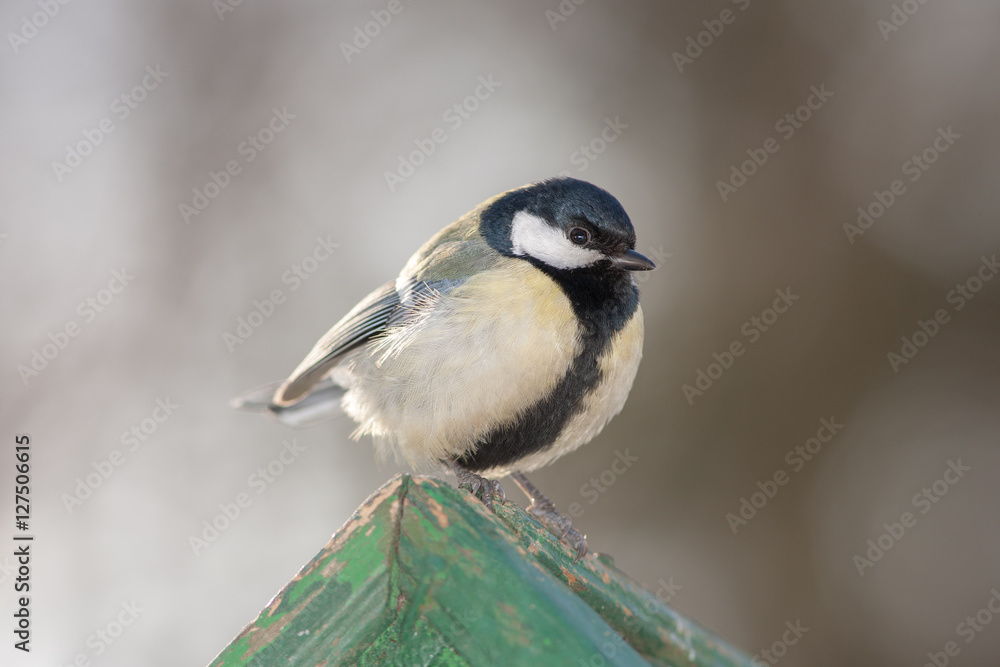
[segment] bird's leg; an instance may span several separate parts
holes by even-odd
[[[576,553],[575,561],[579,561],[588,551],[586,536],[572,527],[570,519],[560,514],[556,509],[554,505],[523,473],[514,472],[509,475],[531,501],[527,511],[537,518],[543,525]]]
[[[455,459],[449,458],[445,462],[457,476],[459,488],[467,487],[473,495],[478,498],[492,511],[493,503],[494,496],[498,496],[502,503],[506,501],[505,492],[499,481],[485,478],[461,466]]]

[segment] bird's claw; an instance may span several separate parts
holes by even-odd
[[[575,553],[574,563],[579,562],[588,552],[588,547],[585,535],[574,529],[570,528],[565,538],[561,538],[561,541],[568,544]]]
[[[535,517],[554,535],[562,542],[571,548],[576,554],[573,562],[577,562],[587,554],[588,550],[586,536],[572,527],[571,519],[557,512],[553,504],[546,499],[542,502],[532,502],[526,510]]]
[[[499,497],[502,505],[506,500],[505,492],[499,481],[488,479],[474,473],[468,471],[458,474],[459,488],[464,488],[468,490],[492,511],[493,505],[494,497]]]

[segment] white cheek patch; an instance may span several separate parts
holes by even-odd
[[[519,211],[512,220],[511,242],[513,252],[517,255],[526,255],[537,259],[554,268],[565,269],[578,268],[589,265],[601,259],[603,255],[598,251],[581,247],[574,244],[557,228],[538,217],[524,211]]]

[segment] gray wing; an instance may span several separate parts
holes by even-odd
[[[405,284],[397,291],[395,282],[390,282],[370,294],[318,341],[312,350],[274,395],[274,404],[283,408],[300,400],[351,351],[365,344],[389,328],[404,325],[409,316],[432,307],[438,295],[449,291],[472,275],[491,268],[499,256],[478,233],[477,218],[466,216],[442,230],[423,246],[410,260],[401,277]]]
[[[311,387],[308,394],[290,406],[276,406],[273,401],[275,393],[282,383],[276,382],[252,390],[234,399],[230,403],[232,407],[246,411],[267,413],[282,423],[296,428],[309,427],[326,421],[342,413],[338,409],[345,390],[336,384],[329,378],[324,378]]]
[[[346,354],[363,345],[386,330],[394,314],[398,315],[401,303],[394,281],[384,285],[370,294],[358,304],[322,337],[290,376],[283,382],[274,395],[274,404],[278,406],[288,406],[302,399]]]

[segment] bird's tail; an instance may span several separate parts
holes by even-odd
[[[340,401],[346,390],[328,378],[317,383],[308,394],[292,405],[280,406],[273,402],[275,391],[283,384],[279,382],[259,387],[233,399],[229,404],[234,408],[247,411],[267,413],[282,423],[294,427],[301,428],[313,426],[341,415]]]

